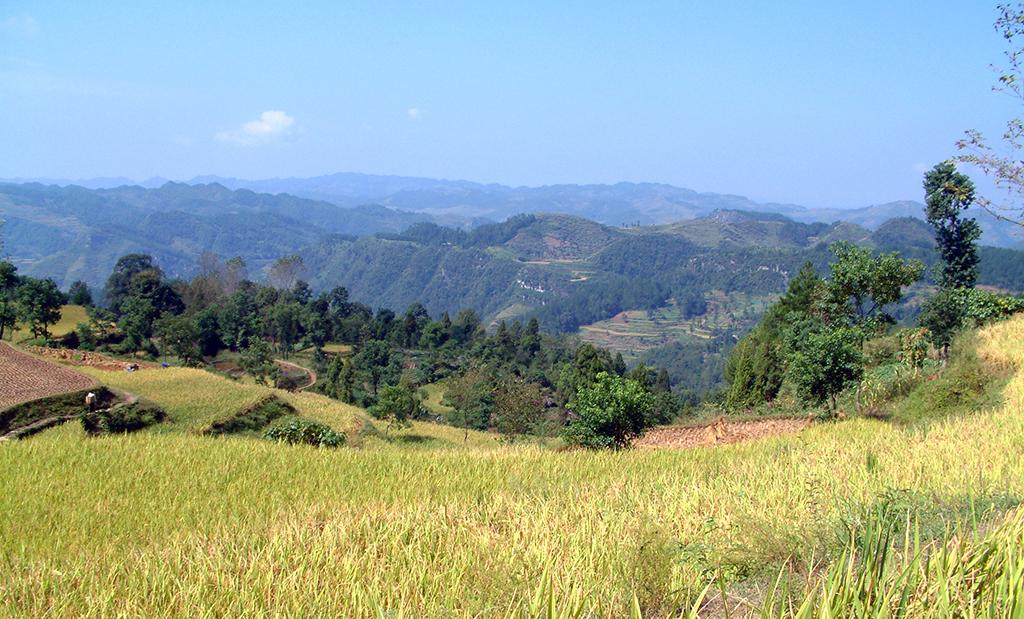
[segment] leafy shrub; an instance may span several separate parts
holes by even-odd
[[[226,434],[260,430],[273,421],[282,417],[295,414],[296,410],[292,405],[282,400],[275,395],[270,394],[226,419],[212,423],[203,433],[210,434]]]
[[[924,307],[919,321],[921,325],[929,330],[929,336],[934,345],[946,351],[955,333],[962,328],[982,326],[1008,317],[1018,312],[1024,311],[1024,298],[998,294],[974,288],[957,288],[942,291],[930,298]]]
[[[275,388],[283,389],[292,392],[297,391],[300,386],[307,382],[305,375],[283,374],[275,380]]]
[[[345,435],[337,432],[324,424],[296,417],[292,417],[268,429],[263,435],[265,439],[292,444],[303,444],[326,447],[339,447],[344,445],[346,441]]]
[[[866,361],[869,366],[877,366],[893,362],[897,360],[901,351],[901,347],[900,336],[897,334],[871,338],[864,342],[863,351]]]
[[[91,435],[135,432],[160,422],[166,419],[166,413],[153,403],[142,401],[119,404],[104,410],[85,413],[81,419],[83,429]]]
[[[653,396],[635,381],[600,371],[593,384],[580,387],[574,400],[567,407],[573,412],[573,417],[563,432],[563,437],[567,444],[591,448],[612,448],[619,449],[627,446],[642,433],[654,405]]]

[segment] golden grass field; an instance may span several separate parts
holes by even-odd
[[[65,305],[62,309],[62,313],[60,321],[49,328],[52,337],[59,337],[74,331],[79,323],[88,322],[88,316],[85,307],[77,305]],[[9,337],[5,336],[10,341],[17,342],[31,337],[31,333],[23,327],[13,331]]]
[[[126,436],[87,438],[73,424],[0,448],[0,602],[9,616],[343,616],[347,617],[674,616],[702,603],[701,616],[723,616],[723,595],[736,617],[766,601],[780,573],[797,596],[798,603],[756,616],[835,616],[812,596],[828,592],[827,561],[842,554],[850,530],[887,497],[900,497],[919,537],[934,532],[960,550],[920,564],[900,555],[916,578],[909,601],[914,616],[936,616],[974,602],[942,583],[983,582],[1005,550],[1005,588],[989,587],[986,600],[1006,598],[1024,567],[1020,517],[1013,510],[1024,489],[1024,316],[983,331],[978,352],[987,362],[1015,368],[1002,407],[911,429],[866,419],[817,425],[798,434],[715,448],[610,452],[561,452],[535,447],[505,447],[476,436],[466,449],[405,449],[401,443],[370,440],[362,447],[325,450],[237,438],[211,438],[157,430]],[[219,385],[190,370],[156,370],[127,374],[91,373],[106,383],[138,393],[167,407],[175,428],[189,428],[222,411],[239,409],[254,388]],[[310,394],[289,396],[302,413],[345,426],[363,413]],[[1004,518],[996,554],[972,536],[988,534]],[[960,616],[1013,616],[1013,609],[991,605]],[[452,432],[450,446],[461,446],[461,430]]]

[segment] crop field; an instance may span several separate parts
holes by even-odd
[[[93,379],[67,368],[44,361],[33,356],[16,350],[5,343],[0,343],[0,410],[21,403],[49,396],[86,389],[97,384]]]
[[[918,610],[908,616],[944,616],[942,609],[1003,599],[1020,583],[1022,517],[1015,509],[1024,493],[1024,317],[989,329],[979,337],[985,362],[1016,369],[1000,407],[914,429],[863,419],[813,426],[799,433],[721,447],[612,453],[572,452],[471,442],[463,449],[411,449],[393,440],[383,449],[320,450],[252,440],[153,432],[89,439],[70,426],[0,449],[0,595],[6,615],[101,615],[170,616],[223,615],[388,616],[672,616],[697,607],[704,616],[719,616],[727,605],[735,616],[772,604],[764,616],[793,616],[806,598],[806,616],[823,616],[858,587],[861,566],[883,556],[869,583],[899,590],[899,582],[914,584],[903,604]],[[198,421],[204,406],[234,409],[252,388],[215,387],[187,369],[118,374],[118,386],[138,392]],[[886,536],[873,555],[859,555],[865,542],[850,543],[880,510],[890,522],[910,524],[906,545]],[[303,413],[331,420],[342,414],[336,404],[309,393],[292,400]],[[173,381],[196,386],[184,396],[174,395]]]
[[[622,312],[611,318],[580,327],[579,335],[582,340],[620,352],[627,358],[634,358],[648,350],[677,341],[691,339],[708,339],[724,329],[741,331],[753,327],[776,297],[751,295],[744,293],[727,294],[716,291],[707,297],[708,309],[703,315],[688,319],[683,317],[674,300],[666,306],[652,311],[632,310]]]

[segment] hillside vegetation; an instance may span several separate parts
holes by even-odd
[[[718,448],[683,451],[554,452],[533,447],[439,451],[318,450],[249,440],[154,433],[87,439],[69,427],[0,449],[0,535],[1,597],[14,614],[194,615],[197,609],[232,615],[295,613],[339,616],[500,616],[552,609],[555,615],[583,612],[622,616],[635,607],[649,617],[685,611],[702,599],[708,613],[722,608],[721,587],[734,611],[784,596],[799,601],[821,591],[818,578],[837,578],[834,572],[820,571],[821,561],[866,547],[848,545],[851,533],[869,537],[874,513],[886,512],[886,522],[911,522],[924,561],[954,525],[965,553],[949,556],[943,572],[921,567],[909,601],[916,617],[940,613],[941,583],[967,569],[992,587],[944,601],[959,609],[999,598],[1002,558],[967,568],[973,541],[1015,508],[1024,492],[1024,316],[978,333],[978,356],[984,363],[1014,372],[998,408],[910,429],[869,419],[818,425],[798,435]],[[141,390],[162,372],[124,376]],[[1005,537],[1020,534],[1011,516],[999,551],[1015,552]],[[780,569],[786,587],[771,593]],[[854,591],[850,579],[835,595]],[[164,398],[170,412],[186,409]],[[879,549],[903,538],[886,536]]]

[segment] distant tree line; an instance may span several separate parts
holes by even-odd
[[[189,280],[168,280],[149,254],[127,254],[117,261],[95,305],[87,286],[76,283],[65,296],[52,281],[4,276],[4,308],[10,303],[28,320],[29,308],[46,305],[48,310],[32,323],[36,336],[47,337],[46,326],[59,320],[61,304],[72,300],[88,307],[88,319],[60,342],[64,345],[121,354],[144,354],[189,366],[206,366],[224,350],[234,353],[240,367],[260,383],[282,382],[275,358],[287,358],[298,349],[311,349],[319,379],[314,389],[328,396],[363,407],[393,427],[417,418],[435,417],[422,405],[423,387],[444,381],[447,413],[437,420],[467,429],[494,430],[511,441],[523,436],[563,434],[569,442],[592,447],[623,447],[649,425],[667,422],[687,410],[687,403],[673,392],[667,372],[640,365],[629,371],[621,356],[565,336],[543,334],[538,320],[500,322],[489,331],[472,309],[432,318],[422,304],[414,303],[403,313],[353,302],[342,286],[315,295],[303,278],[305,267],[301,256],[283,256],[267,270],[267,284],[252,282],[240,257],[224,261],[211,253],[201,256],[199,274]],[[350,356],[326,351],[328,344],[352,346]],[[15,273],[10,263],[0,263],[0,274]],[[501,236],[511,233],[505,228],[492,232]]]

